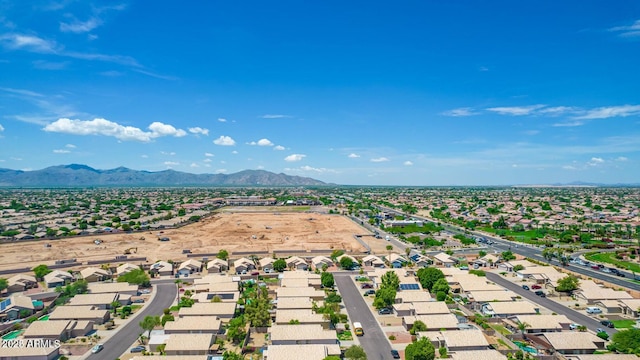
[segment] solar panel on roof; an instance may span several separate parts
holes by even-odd
[[[399,286],[401,290],[419,290],[420,288],[418,284],[400,284],[400,286]]]
[[[0,311],[3,311],[11,305],[11,299],[9,298],[0,302]]]

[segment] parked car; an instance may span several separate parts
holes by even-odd
[[[640,275],[635,275],[634,278],[635,281],[640,281]]]
[[[375,290],[371,289],[369,290],[368,290],[363,294],[366,296],[371,295],[375,295]]]
[[[373,284],[371,283],[362,283],[361,285],[361,289],[371,289],[373,288]]]
[[[399,359],[401,358],[399,352],[397,350],[393,349],[391,351],[391,355],[393,359]]]
[[[606,334],[606,331],[605,330],[601,328],[597,328],[596,331],[597,335],[599,333],[605,332]]]
[[[623,273],[618,271],[619,272],[614,273],[618,276],[621,277],[625,277],[627,276]]]
[[[531,286],[531,289],[538,290],[538,289],[542,289],[542,287],[540,285],[536,284],[535,284]]]
[[[546,297],[546,295],[542,290],[538,290],[533,293],[536,295],[542,297]]]
[[[130,349],[131,354],[132,353],[136,353],[146,351],[146,350],[145,346],[143,346],[139,345],[141,346],[136,346]]]
[[[522,285],[522,288],[525,290],[530,290],[529,286],[527,285]]]
[[[388,308],[382,308],[378,310],[378,314],[381,315],[387,315],[392,314],[392,309]]]
[[[586,312],[589,314],[601,314],[602,312],[602,311],[599,307],[593,306],[591,306],[586,308]]]
[[[254,271],[250,273],[252,274],[250,275],[254,276],[258,276],[260,274],[259,271]]]
[[[602,320],[600,323],[605,326],[609,328],[613,328],[615,327],[614,325],[611,321],[607,320]]]
[[[595,265],[591,265],[591,269],[598,270],[600,270],[600,267],[599,266],[594,264]]]
[[[579,328],[582,325],[575,323],[573,323],[569,325],[569,329],[571,330],[575,330]]]
[[[602,271],[604,273],[612,273],[612,271],[608,268],[603,268]]]
[[[104,349],[104,345],[102,344],[96,344],[91,350],[92,353],[97,353],[103,350]]]

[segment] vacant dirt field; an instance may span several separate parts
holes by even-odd
[[[296,212],[290,213],[268,211],[264,212],[237,212],[225,211],[201,221],[178,229],[169,229],[159,232],[101,234],[88,237],[76,237],[67,239],[34,241],[17,243],[8,243],[0,245],[0,269],[34,266],[44,263],[49,264],[56,260],[76,258],[79,262],[112,258],[117,255],[123,255],[126,249],[135,248],[131,256],[144,256],[150,261],[173,258],[177,260],[187,257],[183,253],[183,249],[188,249],[193,253],[216,253],[221,249],[227,249],[233,256],[233,252],[264,252],[271,253],[286,250],[326,250],[341,249],[358,253],[365,251],[364,247],[354,239],[354,234],[367,234],[364,229],[343,216]],[[366,235],[363,239],[373,248],[373,252],[385,252],[385,242]],[[169,237],[170,241],[159,241],[158,237]],[[99,245],[94,244],[96,238],[104,241]],[[48,243],[52,247],[44,247]]]

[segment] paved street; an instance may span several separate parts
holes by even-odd
[[[611,337],[617,330],[604,327],[598,320],[586,315],[584,311],[580,312],[576,311],[547,298],[543,298],[535,295],[532,291],[525,290],[520,286],[508,280],[497,274],[486,272],[487,279],[509,290],[511,290],[517,294],[533,302],[541,305],[555,313],[564,315],[574,322],[585,326],[590,330],[594,331],[598,328],[604,328]]]
[[[369,360],[375,360],[392,359],[390,352],[391,348],[390,344],[373,314],[369,309],[362,296],[359,289],[356,286],[348,273],[334,273],[335,281],[342,297],[351,322],[360,322],[364,330],[364,336],[359,337],[358,340],[365,351]]]
[[[143,330],[140,328],[139,323],[148,315],[161,315],[164,309],[170,307],[176,299],[177,293],[177,287],[171,279],[171,283],[162,282],[156,283],[156,288],[157,294],[154,296],[153,301],[145,305],[141,312],[141,314],[131,321],[126,324],[104,343],[104,350],[96,354],[92,354],[86,358],[92,360],[114,360],[120,357],[123,353],[128,352],[131,346]]]

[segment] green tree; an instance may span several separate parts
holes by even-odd
[[[169,313],[170,314],[164,314],[161,319],[161,325],[164,327],[167,322],[170,321],[174,321],[175,319],[173,315]]]
[[[227,250],[223,249],[222,249],[218,252],[217,256],[219,259],[224,260],[228,260],[229,254]]]
[[[227,331],[227,337],[232,340],[236,344],[243,340],[246,334],[245,328],[246,324],[245,317],[241,315],[232,319],[229,324]]]
[[[328,272],[323,272],[321,275],[321,283],[324,288],[333,288],[335,284],[335,280],[333,274]]]
[[[428,337],[424,337],[408,345],[405,350],[405,360],[434,360],[435,356],[435,349]]]
[[[446,294],[449,293],[450,287],[446,279],[445,278],[442,278],[438,279],[434,285],[433,284],[432,291],[435,293],[442,292]]]
[[[516,272],[523,270],[525,268],[522,264],[518,264],[513,267],[513,271]]]
[[[481,258],[487,255],[487,252],[483,250],[480,250],[478,254],[478,257]]]
[[[425,323],[419,320],[418,320],[416,321],[415,321],[410,331],[411,336],[412,335],[416,335],[419,332],[423,331],[427,331],[428,328],[427,327]]]
[[[423,288],[431,292],[433,285],[440,279],[445,277],[443,273],[440,269],[434,268],[422,268],[418,270],[417,275],[421,284]]]
[[[0,278],[0,293],[8,287],[8,283],[7,279],[4,278]]]
[[[113,311],[114,316],[117,312],[117,310],[121,305],[121,303],[119,301],[115,300],[116,301],[112,301],[110,305]]]
[[[378,291],[376,291],[375,297],[373,305],[376,309],[386,308],[391,306],[395,303],[396,293],[397,295],[396,289],[389,287],[382,286]]]
[[[611,344],[609,346],[610,350],[622,353],[640,355],[640,329],[634,328],[623,330],[619,331],[613,335]]]
[[[366,354],[364,350],[361,346],[355,345],[351,345],[345,352],[345,359],[356,360],[366,360],[367,358]]]
[[[579,281],[577,277],[572,275],[567,275],[557,281],[556,291],[563,292],[571,292],[578,289],[579,287]]]
[[[278,259],[274,261],[273,265],[273,269],[278,272],[281,272],[287,268],[287,264],[285,260],[283,259]]]
[[[331,252],[330,258],[334,260],[334,261],[339,257],[344,254],[344,250],[341,250],[337,249]]]
[[[354,264],[353,260],[349,257],[345,256],[341,258],[339,263],[341,268],[346,270],[350,270],[353,268]]]
[[[396,290],[398,289],[400,282],[400,281],[395,271],[389,271],[387,272],[381,276],[381,286],[384,287],[389,287]]]
[[[140,326],[143,330],[148,332],[148,337],[150,337],[150,334],[153,329],[157,326],[161,325],[162,324],[161,320],[159,316],[153,316],[147,315],[139,324]]]
[[[259,287],[258,289],[250,294],[247,303],[245,306],[245,319],[254,327],[265,327],[270,325],[271,319],[270,311],[272,306],[270,298],[268,296],[268,291],[266,287]]]
[[[526,339],[526,329],[531,327],[531,325],[525,322],[517,321],[517,325],[518,329],[521,333],[523,337],[523,339]]]
[[[46,265],[43,264],[39,265],[34,268],[33,269],[35,276],[38,279],[43,279],[45,275],[49,274],[52,270],[49,269],[47,265]]]
[[[391,245],[387,245],[386,248],[387,251],[391,251],[393,250],[393,246]]]
[[[501,258],[506,261],[515,260],[516,258],[516,256],[510,251],[505,251],[501,253]]]

